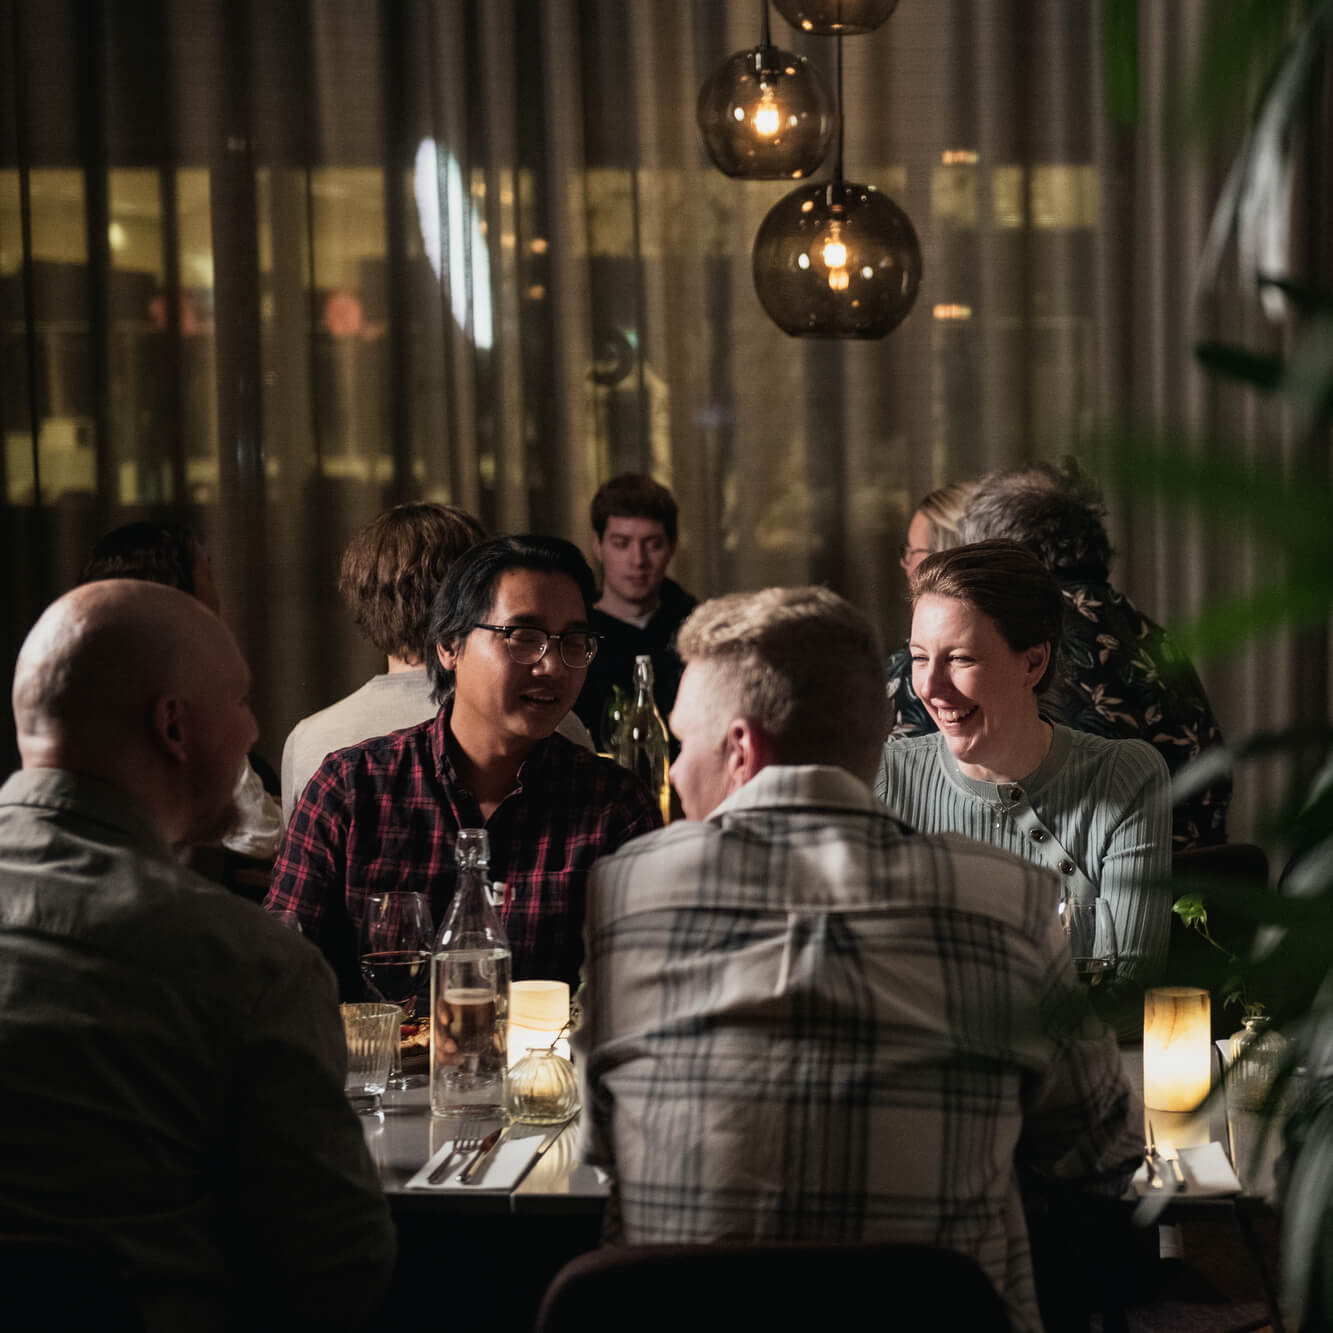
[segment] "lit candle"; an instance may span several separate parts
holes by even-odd
[[[549,1048],[570,1019],[570,993],[568,983],[561,981],[523,980],[511,984],[508,1044],[509,1063],[511,1067],[524,1056],[530,1047]],[[568,1059],[568,1041],[561,1041],[555,1049]]]
[[[1192,1111],[1207,1097],[1211,1084],[1212,1054],[1210,997],[1206,990],[1186,987],[1163,987],[1148,990],[1145,995],[1143,1063],[1145,1104],[1151,1108],[1169,1111]]]

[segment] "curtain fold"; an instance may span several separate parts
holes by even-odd
[[[908,624],[897,548],[918,498],[941,484],[1035,457],[1059,457],[1114,421],[1174,430],[1196,454],[1209,433],[1240,440],[1258,467],[1295,465],[1280,417],[1203,376],[1193,363],[1193,272],[1227,155],[1178,149],[1166,90],[1187,84],[1207,4],[1141,5],[1142,119],[1132,130],[1110,124],[1103,107],[1101,7],[1058,0],[952,0],[903,4],[880,32],[844,41],[847,176],[882,188],[910,214],[922,244],[926,274],[911,317],[882,343],[790,340],[766,319],[754,293],[749,249],[762,218],[794,183],[728,181],[708,163],[694,123],[697,90],[724,57],[759,40],[755,0],[314,0],[282,5],[185,0],[1,1],[0,202],[0,411],[4,424],[5,549],[12,572],[4,634],[10,660],[41,605],[67,587],[99,532],[147,513],[184,513],[212,544],[227,615],[253,664],[266,751],[275,759],[289,726],[377,669],[333,592],[339,553],[354,529],[386,504],[419,496],[463,505],[496,530],[545,529],[587,544],[587,503],[599,483],[618,470],[650,470],[676,490],[683,516],[676,575],[698,595],[779,582],[827,581],[868,609],[892,643]],[[1243,524],[1220,533],[1196,501],[1120,484],[1108,495],[1119,585],[1168,626],[1263,578],[1267,556]],[[1282,636],[1202,671],[1229,734],[1327,712]],[[834,46],[774,19],[773,40],[810,58],[833,84]],[[1259,807],[1240,785],[1240,831]]]

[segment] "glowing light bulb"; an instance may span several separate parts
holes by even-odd
[[[820,253],[827,272],[827,282],[830,289],[839,292],[844,291],[848,288],[850,277],[847,267],[848,257],[847,247],[842,239],[840,222],[834,218],[829,224]]]
[[[759,102],[752,119],[754,131],[762,137],[770,138],[777,133],[781,125],[781,114],[776,102],[771,88],[767,85],[763,85]]]
[[[847,249],[842,240],[840,222],[834,218],[829,224],[822,248],[822,258],[825,265],[830,270],[845,267],[847,262]]]

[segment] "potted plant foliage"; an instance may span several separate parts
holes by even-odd
[[[1201,498],[1222,522],[1244,519],[1269,539],[1275,553],[1273,583],[1242,602],[1211,608],[1193,628],[1192,647],[1202,654],[1284,626],[1326,631],[1333,600],[1333,266],[1333,167],[1333,0],[1266,0],[1261,4],[1214,6],[1196,90],[1195,111],[1225,104],[1257,69],[1268,71],[1248,130],[1219,200],[1200,266],[1201,306],[1220,293],[1224,271],[1260,316],[1252,322],[1270,335],[1257,344],[1213,327],[1195,350],[1209,372],[1278,400],[1301,442],[1299,475],[1287,478],[1279,466],[1260,472],[1244,453],[1211,439],[1205,448],[1162,449],[1163,442],[1117,439],[1098,467],[1140,485],[1149,474],[1164,489]],[[1333,743],[1327,725],[1248,738],[1223,754],[1206,754],[1178,776],[1177,787],[1208,784],[1223,764],[1286,755],[1294,782],[1272,814],[1265,842],[1275,858],[1277,893],[1265,883],[1190,892],[1175,903],[1180,919],[1234,959],[1235,991],[1247,1019],[1267,1018],[1290,1039],[1283,1067],[1304,1066],[1300,1097],[1268,1097],[1285,1140],[1287,1186],[1281,1207],[1285,1299],[1302,1313],[1304,1330],[1333,1329]],[[1113,111],[1130,112],[1137,80],[1136,0],[1106,0],[1107,80]],[[1232,955],[1229,938],[1211,939],[1209,908],[1222,900],[1232,918],[1248,918],[1255,942]]]

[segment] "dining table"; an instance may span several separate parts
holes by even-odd
[[[600,1244],[602,1216],[610,1190],[603,1174],[578,1159],[578,1119],[559,1127],[514,1124],[507,1135],[506,1172],[482,1175],[477,1185],[460,1185],[455,1176],[463,1161],[455,1162],[443,1186],[418,1188],[422,1170],[452,1143],[460,1122],[432,1116],[425,1087],[386,1092],[380,1112],[361,1116],[366,1142],[399,1230],[400,1258],[394,1308],[436,1310],[433,1288],[421,1285],[420,1274],[438,1272],[443,1261],[449,1272],[467,1274],[461,1287],[451,1281],[450,1310],[484,1319],[503,1309],[502,1326],[529,1327],[547,1283],[566,1261]],[[1254,1218],[1270,1213],[1279,1135],[1268,1132],[1268,1117],[1233,1105],[1220,1078],[1226,1056],[1217,1044],[1214,1094],[1197,1112],[1176,1113],[1144,1108],[1144,1139],[1189,1154],[1212,1143],[1239,1180],[1239,1194],[1186,1189],[1173,1193],[1154,1222],[1187,1224],[1193,1218],[1233,1217],[1260,1284],[1274,1330],[1283,1329],[1273,1278],[1253,1226]],[[1143,1085],[1142,1047],[1121,1047],[1127,1077],[1141,1097]],[[1141,1177],[1125,1194],[1126,1207],[1135,1206],[1146,1191]]]
[[[562,1214],[599,1220],[609,1191],[603,1176],[577,1159],[578,1118],[560,1125],[514,1124],[507,1135],[508,1157],[521,1158],[520,1144],[535,1154],[549,1136],[552,1140],[540,1157],[520,1164],[521,1180],[511,1185],[509,1176],[482,1175],[475,1185],[460,1185],[455,1178],[446,1180],[444,1188],[414,1188],[410,1184],[424,1166],[453,1141],[461,1121],[430,1115],[428,1089],[417,1087],[385,1092],[380,1114],[361,1117],[366,1142],[395,1215],[423,1211],[447,1211],[465,1214]],[[499,1120],[484,1121],[484,1129],[498,1128]]]
[[[1284,1333],[1285,1326],[1276,1280],[1255,1223],[1273,1218],[1278,1192],[1277,1170],[1282,1147],[1279,1114],[1272,1108],[1242,1104],[1224,1075],[1231,1054],[1228,1040],[1213,1044],[1211,1090],[1205,1102],[1194,1111],[1170,1111],[1144,1106],[1145,1142],[1158,1148],[1158,1169],[1164,1156],[1210,1161],[1218,1172],[1231,1171],[1235,1188],[1228,1189],[1226,1181],[1215,1176],[1212,1189],[1187,1187],[1171,1193],[1156,1222],[1184,1227],[1187,1247],[1190,1221],[1216,1221],[1220,1215],[1233,1222],[1257,1283],[1273,1333]],[[1121,1047],[1124,1066],[1130,1082],[1142,1100],[1143,1086],[1142,1047]],[[1136,1201],[1152,1187],[1145,1188],[1146,1169],[1141,1169],[1133,1185]],[[1288,1086],[1282,1107],[1297,1095],[1297,1087]]]
[[[447,1317],[450,1326],[530,1330],[547,1285],[565,1263],[601,1244],[602,1216],[609,1189],[596,1170],[576,1160],[577,1122],[566,1123],[539,1159],[531,1160],[553,1127],[514,1124],[503,1147],[505,1165],[517,1161],[522,1178],[512,1185],[507,1174],[486,1169],[474,1185],[460,1185],[456,1176],[467,1157],[455,1160],[440,1187],[414,1188],[410,1184],[459,1131],[461,1121],[431,1116],[426,1088],[386,1091],[379,1112],[360,1116],[365,1138],[398,1231],[398,1263],[382,1307],[393,1311],[395,1325],[428,1327]],[[491,1120],[482,1129],[499,1126]]]

